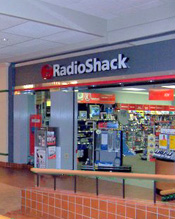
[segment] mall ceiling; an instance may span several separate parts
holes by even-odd
[[[104,45],[116,44],[120,47],[126,47],[175,38],[175,0],[85,0],[9,0],[0,0],[0,63],[5,62],[18,62],[58,54],[62,54],[71,51],[75,51],[92,47],[96,47]]]

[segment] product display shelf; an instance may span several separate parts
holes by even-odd
[[[157,112],[156,111],[148,112],[138,111],[140,112],[132,111],[127,111],[130,113],[130,117],[129,124],[125,128],[126,134],[128,132],[126,141],[128,146],[133,149],[136,153],[140,151],[141,152],[145,149],[147,148],[147,142],[149,133],[150,134],[154,134],[159,133],[161,128],[170,128],[174,126],[173,122],[175,114],[171,114],[175,112],[166,112],[157,114]],[[156,138],[156,142],[158,141]]]
[[[99,123],[103,124],[103,121],[105,125],[108,122],[116,122],[116,120],[112,119],[78,119],[78,137],[77,135],[78,149],[77,157],[80,165],[81,162],[81,169],[98,169],[97,164],[96,166],[97,156],[99,161],[99,159],[100,155],[106,157],[104,156],[109,157],[108,154],[113,154],[114,158],[111,158],[113,159],[108,161],[113,162],[116,156],[116,153],[120,153],[120,150],[117,150],[109,152],[96,147],[96,138],[97,134],[96,133],[98,129],[98,125]],[[102,130],[105,132],[109,132],[109,128],[103,128]],[[110,131],[118,131],[118,128],[110,128]]]
[[[88,121],[88,122],[93,120],[80,119],[79,121],[78,119],[78,127],[77,144],[77,156],[79,163],[80,164],[85,165],[83,164],[88,164],[88,165],[93,167],[94,159],[94,134],[93,123],[84,124]]]
[[[114,119],[78,119],[78,121],[92,121],[99,122],[106,121],[104,122],[109,121],[117,121]]]

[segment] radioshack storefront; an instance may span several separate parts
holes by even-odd
[[[16,64],[15,69],[14,121],[14,133],[13,158],[14,162],[19,163],[29,163],[33,164],[39,162],[41,167],[72,169],[91,169],[139,172],[138,166],[146,166],[143,162],[148,161],[150,168],[142,171],[155,173],[155,167],[153,153],[157,150],[161,148],[160,141],[165,133],[161,133],[161,128],[170,129],[174,126],[173,119],[175,107],[174,106],[174,91],[169,87],[173,85],[174,78],[175,64],[173,60],[175,49],[173,48],[174,40],[120,49],[103,47],[97,53],[95,50],[55,57],[43,60],[38,60],[20,64]],[[153,95],[152,100],[149,96],[151,89]],[[167,145],[166,150],[170,150],[170,145]],[[137,159],[137,165],[133,165]],[[38,161],[34,158],[38,156]],[[153,93],[156,89],[156,94]]]

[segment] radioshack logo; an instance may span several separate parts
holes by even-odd
[[[50,79],[54,77],[66,76],[73,75],[88,73],[92,73],[108,71],[115,70],[128,69],[129,67],[127,61],[128,63],[129,58],[124,56],[123,54],[118,54],[117,58],[116,58],[109,60],[101,60],[97,58],[92,58],[88,59],[83,63],[81,63],[77,61],[73,61],[67,66],[60,65],[58,64],[54,64],[53,67],[49,65],[44,65],[42,68],[41,73],[43,78],[46,79]]]
[[[45,79],[49,79],[53,78],[53,67],[52,66],[47,64],[48,65],[44,65],[41,70],[41,74],[44,80]]]

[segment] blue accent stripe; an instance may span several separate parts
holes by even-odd
[[[15,63],[11,63],[8,70],[9,76],[8,83],[9,87],[8,104],[8,155],[9,153],[8,162],[9,162],[13,163],[13,159],[14,149],[13,151],[14,144],[13,140],[14,132],[13,120],[14,108],[14,95],[15,77]]]

